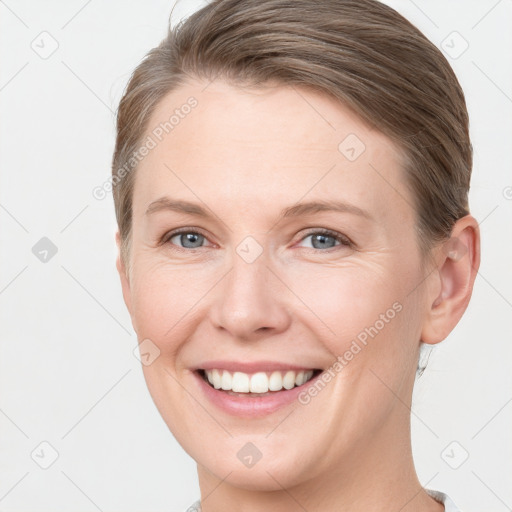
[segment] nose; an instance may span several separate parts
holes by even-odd
[[[210,309],[210,317],[216,329],[226,330],[234,339],[248,341],[255,340],[285,331],[290,324],[291,319],[289,311],[286,306],[287,295],[285,286],[268,265],[268,261],[264,252],[253,262],[249,263],[235,253],[232,268],[219,284],[214,303]]]

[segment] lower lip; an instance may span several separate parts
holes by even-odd
[[[301,386],[297,386],[289,390],[284,390],[268,394],[260,397],[254,396],[247,396],[242,393],[236,395],[232,395],[227,392],[215,389],[206,382],[199,372],[194,371],[193,374],[197,380],[200,388],[207,398],[216,406],[226,412],[233,415],[248,417],[255,417],[267,415],[287,406],[296,401],[299,394],[313,384],[321,374],[319,374]]]

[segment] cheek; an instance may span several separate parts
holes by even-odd
[[[169,343],[180,338],[177,334],[181,332],[193,316],[202,299],[215,282],[206,268],[187,269],[164,262],[141,261],[134,265],[132,291],[132,302],[133,312],[138,328],[138,338],[149,338],[164,351],[168,348]]]
[[[193,410],[187,415],[181,414],[180,407],[190,400],[185,389],[178,382],[183,377],[179,354],[194,331],[196,320],[206,293],[212,286],[214,282],[205,270],[197,270],[186,269],[162,260],[141,257],[134,263],[133,272],[132,295],[133,312],[137,325],[137,335],[140,341],[149,339],[157,347],[158,357],[150,364],[142,366],[144,377],[151,396],[162,417],[179,442],[186,445],[189,430],[194,428],[193,419],[203,415],[205,411]],[[193,402],[192,408],[196,406]]]
[[[297,308],[303,309],[303,303],[308,307],[301,316],[301,321],[307,324],[313,334],[328,350],[338,363],[334,369],[334,374],[343,374],[340,380],[346,386],[359,379],[362,371],[370,377],[368,369],[381,372],[390,383],[396,382],[415,367],[415,355],[421,329],[421,321],[418,298],[414,293],[410,294],[412,278],[404,263],[393,269],[391,265],[378,265],[374,262],[363,265],[336,268],[319,268],[317,272],[303,271],[300,276],[289,276],[291,282],[296,283],[293,289],[298,298]]]
[[[354,337],[360,332],[376,323],[379,331],[397,316],[405,296],[405,287],[392,273],[376,265],[369,265],[364,266],[346,265],[335,268],[319,268],[315,270],[308,269],[294,275],[289,274],[288,279],[294,283],[293,290],[298,299],[297,307],[301,309],[305,305],[309,310],[317,325],[323,325],[333,340],[345,340],[349,337]]]

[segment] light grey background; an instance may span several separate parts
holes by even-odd
[[[199,497],[195,464],[172,437],[153,404],[133,350],[138,345],[122,298],[115,266],[115,222],[112,199],[96,200],[91,191],[109,177],[114,140],[114,113],[128,77],[145,53],[164,37],[173,1],[131,2],[90,0],[46,1],[1,0],[0,5],[0,43],[2,63],[0,69],[0,333],[0,511],[181,511]],[[512,360],[512,232],[512,62],[512,0],[461,1],[399,0],[387,2],[415,23],[435,44],[445,49],[467,95],[475,157],[470,206],[482,229],[482,263],[468,312],[449,338],[437,347],[416,390],[412,409],[413,447],[420,480],[425,487],[446,491],[464,511],[503,512],[512,508],[512,373],[509,368]],[[178,3],[172,18],[179,19],[204,3],[185,0]],[[41,262],[32,248],[45,236],[58,248],[55,256],[36,246]]]

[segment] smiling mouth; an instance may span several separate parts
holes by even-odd
[[[226,370],[218,369],[206,370],[200,368],[197,372],[209,386],[219,391],[223,391],[229,394],[238,396],[241,395],[246,396],[259,397],[295,388],[304,385],[322,372],[322,369],[315,369],[295,371],[293,370],[265,372],[258,372],[251,374],[240,372],[231,372]]]

